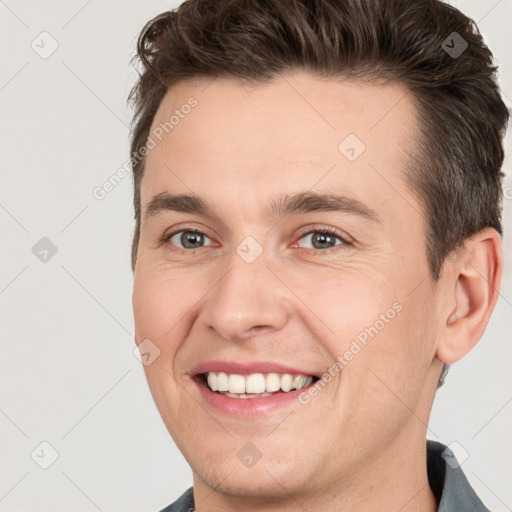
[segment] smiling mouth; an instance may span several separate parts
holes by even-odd
[[[279,394],[301,389],[319,380],[317,376],[311,376],[300,374],[278,373],[258,373],[246,375],[234,374],[230,374],[223,372],[206,372],[198,376],[202,385],[206,386],[212,392],[232,398],[244,399],[268,397]]]

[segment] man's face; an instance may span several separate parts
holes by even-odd
[[[441,366],[435,356],[436,340],[435,288],[430,277],[425,244],[425,221],[420,204],[405,182],[406,150],[413,150],[417,129],[416,111],[410,96],[402,87],[321,80],[305,73],[288,75],[271,83],[250,88],[229,80],[187,82],[169,90],[156,114],[152,131],[178,112],[180,118],[149,153],[141,188],[141,228],[133,296],[137,345],[148,338],[160,351],[160,356],[144,368],[154,398],[168,430],[194,471],[195,479],[230,494],[276,496],[288,493],[297,496],[366,475],[375,486],[400,459],[387,456],[424,439],[432,398]],[[288,374],[319,378],[327,371],[331,377],[303,388],[256,398],[233,398],[207,389],[203,376],[209,372],[226,372],[228,385],[247,384],[249,391],[275,380],[275,372],[286,390]],[[163,207],[171,201],[152,201],[158,194],[197,196],[208,206],[202,213],[181,205],[181,211]],[[318,200],[295,201],[287,211],[278,209],[299,194],[340,196],[337,210]],[[191,96],[198,102],[193,108],[183,108]]]

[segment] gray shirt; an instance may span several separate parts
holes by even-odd
[[[491,512],[483,504],[470,485],[451,451],[444,445],[435,441],[427,440],[427,470],[430,487],[439,504],[438,512]],[[176,501],[160,512],[194,512],[194,504],[193,487],[191,487]]]

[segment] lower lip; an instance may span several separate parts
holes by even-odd
[[[203,399],[212,409],[227,415],[243,418],[245,417],[249,418],[258,415],[265,415],[298,402],[299,395],[310,388],[314,383],[298,390],[276,393],[270,396],[257,398],[233,398],[211,391],[207,386],[202,383],[202,376],[193,379],[196,384]]]

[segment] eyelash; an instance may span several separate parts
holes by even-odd
[[[297,241],[308,235],[318,233],[331,235],[339,239],[343,243],[324,249],[311,249],[300,247],[297,248],[301,249],[305,249],[316,255],[330,253],[338,248],[345,246],[349,246],[353,245],[342,233],[331,227],[326,226],[324,227],[310,229],[300,234]],[[171,238],[177,234],[185,232],[190,232],[204,235],[209,238],[207,234],[200,230],[194,227],[183,227],[179,229],[161,237],[160,241],[160,245],[167,243]],[[185,249],[174,246],[172,246],[174,250],[181,254],[190,253],[202,248],[202,247],[195,249]]]

